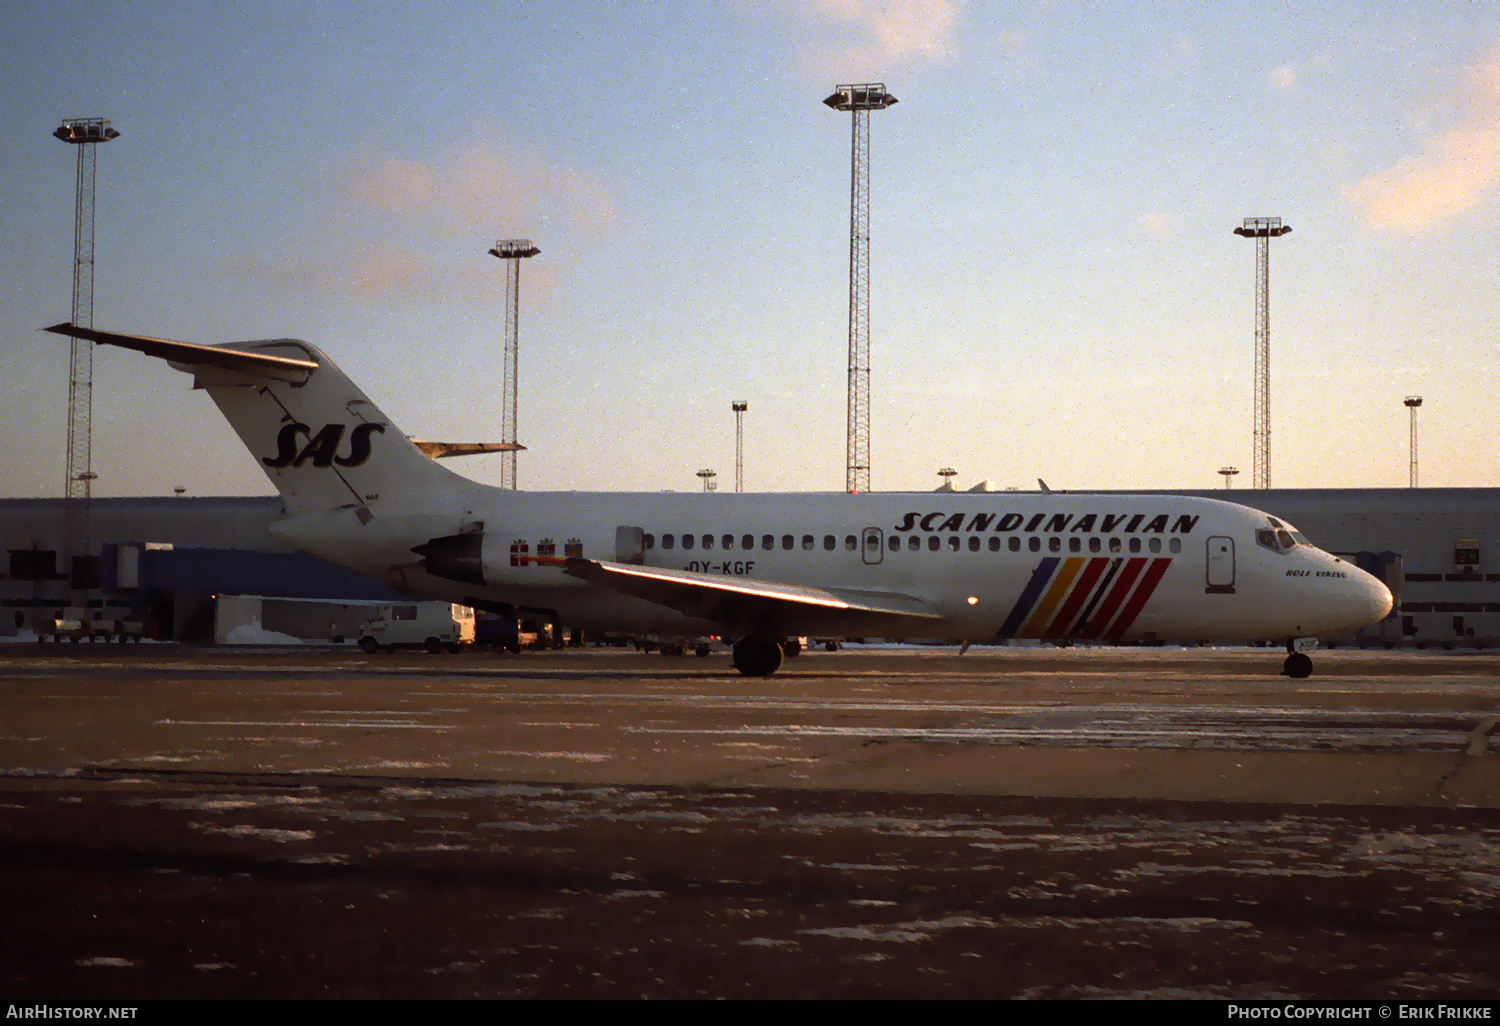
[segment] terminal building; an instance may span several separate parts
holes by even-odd
[[[270,534],[267,526],[284,515],[280,497],[93,499],[91,505],[93,549],[100,557],[89,600],[96,616],[142,622],[147,637],[188,642],[212,642],[218,597],[248,595],[339,603],[387,603],[404,601],[390,586],[286,547]],[[1466,648],[1500,646],[1500,502],[1500,489],[1405,488],[1174,492],[1242,502],[1291,522],[1317,546],[1340,555],[1385,581],[1397,603],[1387,620],[1354,636],[1324,641],[1380,647]],[[0,564],[0,637],[35,631],[71,602],[71,582],[61,554],[64,499],[0,499],[0,540],[8,558]],[[340,633],[326,624],[302,636]]]

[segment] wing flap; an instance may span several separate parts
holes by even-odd
[[[318,367],[316,362],[239,349],[99,331],[63,323],[42,329],[48,332],[130,349],[190,368],[207,367],[249,376],[299,384],[305,382]]]
[[[801,634],[808,633],[919,635],[943,618],[914,596],[865,592],[779,583],[750,578],[583,559],[550,559],[542,556],[533,561],[557,564],[567,575],[610,587],[625,594],[671,608],[686,615],[716,622],[737,633]]]

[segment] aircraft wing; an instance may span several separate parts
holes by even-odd
[[[534,561],[560,565],[568,575],[613,588],[623,594],[650,601],[688,615],[722,624],[732,633],[880,635],[901,637],[926,635],[943,617],[919,598],[892,593],[877,593],[770,582],[742,576],[732,576],[577,558],[533,557]]]
[[[304,383],[318,366],[316,362],[238,349],[98,331],[64,323],[42,329],[49,332],[100,343],[112,344],[164,359],[175,365],[205,366],[251,376],[294,383]]]

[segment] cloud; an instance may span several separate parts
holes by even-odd
[[[367,151],[354,159],[342,188],[349,213],[357,217],[369,211],[404,222],[413,228],[449,236],[505,233],[507,224],[530,232],[529,224],[562,221],[581,233],[596,233],[614,217],[614,201],[609,191],[579,171],[554,164],[534,154],[501,146],[491,140],[473,140],[454,147],[448,154],[427,164]]]
[[[1180,32],[1174,33],[1171,50],[1172,54],[1177,60],[1192,64],[1196,64],[1200,55],[1201,45],[1197,39]]]
[[[331,181],[326,217],[313,236],[291,240],[278,252],[235,258],[230,270],[279,292],[328,291],[368,300],[392,299],[437,302],[485,295],[494,290],[494,266],[478,258],[495,238],[533,236],[566,253],[570,241],[607,232],[616,214],[612,191],[585,173],[477,132],[429,161],[369,149],[351,155],[346,167]],[[546,278],[536,281],[545,296]]]
[[[1166,238],[1171,232],[1172,224],[1169,218],[1159,211],[1151,211],[1140,214],[1137,219],[1138,226],[1146,234],[1156,238]]]
[[[1438,227],[1477,205],[1500,190],[1500,45],[1480,64],[1470,69],[1468,98],[1458,126],[1423,138],[1421,153],[1404,159],[1394,167],[1370,176],[1344,190],[1345,201],[1363,213],[1371,227],[1399,234],[1412,234]]]
[[[844,81],[883,74],[897,68],[945,61],[954,55],[963,0],[765,0],[747,5],[753,9],[767,9],[793,21],[804,38],[798,47],[805,72],[818,77],[832,76]]]

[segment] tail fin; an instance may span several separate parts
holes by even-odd
[[[209,346],[103,332],[62,324],[44,330],[128,348],[166,359],[174,368],[195,375],[194,387],[204,387],[283,497],[290,515],[365,504],[400,492],[419,491],[462,480],[424,455],[323,353],[309,343],[287,339]]]

